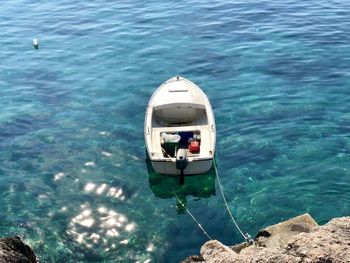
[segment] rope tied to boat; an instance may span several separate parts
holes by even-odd
[[[203,227],[187,208],[180,199],[175,192],[173,192],[177,200],[185,210],[197,224],[198,226],[207,237],[209,240],[213,240],[212,239],[209,235],[205,230]]]
[[[255,243],[254,242],[254,241],[250,235],[246,232],[247,233],[243,233],[243,232],[237,223],[232,214],[228,206],[223,189],[217,168],[217,165],[215,159],[213,159],[216,176],[218,180],[218,184],[222,195],[225,206],[229,214],[232,221],[237,229],[244,239],[246,243],[251,244]]]

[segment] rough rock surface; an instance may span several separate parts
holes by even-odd
[[[222,244],[218,245],[218,241],[214,240],[212,240],[207,242],[202,246],[201,250],[201,254],[205,261],[205,262],[212,263],[212,262],[221,263],[231,262],[233,260],[238,259],[238,254],[228,247]]]
[[[286,262],[297,263],[350,263],[350,217],[335,218],[323,226],[318,226],[316,222],[307,214],[306,214],[273,226],[260,230],[256,237],[253,245],[240,244],[230,248],[215,240],[210,241],[204,244],[201,250],[201,256],[193,256],[187,259],[183,262],[190,263],[194,262],[217,263],[277,263],[282,263]]]
[[[37,261],[35,254],[29,246],[23,243],[19,237],[9,237],[7,238],[0,238],[0,263],[36,263]]]

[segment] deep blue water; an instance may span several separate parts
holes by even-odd
[[[93,1],[59,0],[50,1],[4,0],[0,11],[0,195],[0,236],[18,235],[31,245],[42,262],[177,262],[192,254],[197,254],[206,237],[187,214],[177,208],[174,191],[211,236],[228,245],[243,241],[229,220],[213,174],[187,178],[185,186],[178,186],[176,178],[159,176],[147,169],[143,132],[143,117],[148,100],[155,88],[170,77],[180,74],[198,84],[207,94],[214,108],[217,126],[217,164],[230,208],[244,230],[254,235],[260,228],[308,211],[319,223],[325,223],[333,217],[350,215],[350,112],[350,2],[337,0],[247,1],[158,1],[97,0]],[[36,51],[32,45],[32,38],[39,38],[40,48]]]

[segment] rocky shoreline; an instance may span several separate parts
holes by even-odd
[[[22,240],[18,237],[8,237],[6,238],[0,238],[0,263],[34,263],[38,262],[36,257],[33,251],[29,246],[22,242]]]
[[[256,236],[252,245],[244,243],[229,247],[216,240],[212,240],[205,243],[200,250],[201,255],[188,257],[181,263],[279,263],[350,263],[350,217],[342,217],[333,219],[323,226],[319,226],[310,215],[305,214],[280,223],[260,230]],[[6,238],[0,238],[0,263],[37,263],[38,261],[32,249],[27,245],[18,237],[10,237]]]
[[[205,243],[200,250],[200,256],[191,256],[184,260],[183,263],[263,263],[282,263],[286,262],[297,263],[350,263],[350,217],[343,217],[333,219],[323,226],[319,226],[310,215],[305,214],[294,218],[266,228],[259,231],[254,240],[254,244],[250,245],[244,243],[229,247],[224,245],[216,240],[212,240]]]

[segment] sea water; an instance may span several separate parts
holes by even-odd
[[[350,112],[350,31],[349,2],[340,0],[238,1],[218,0],[212,1],[192,0],[186,1],[152,0],[84,1],[70,0],[36,1],[22,0],[14,1],[4,0],[0,12],[0,195],[0,236],[18,235],[31,246],[42,262],[177,262],[192,254],[197,254],[207,238],[181,205],[185,204],[210,236],[228,245],[243,241],[226,212],[213,171],[205,175],[188,177],[181,187],[177,178],[157,175],[147,164],[143,135],[144,112],[152,92],[165,80],[179,74],[195,82],[206,92],[213,106],[217,127],[217,142],[216,161],[228,204],[242,230],[254,235],[259,228],[308,212],[322,225],[333,217],[350,215]],[[39,39],[39,48],[35,49],[32,44],[34,38]]]

